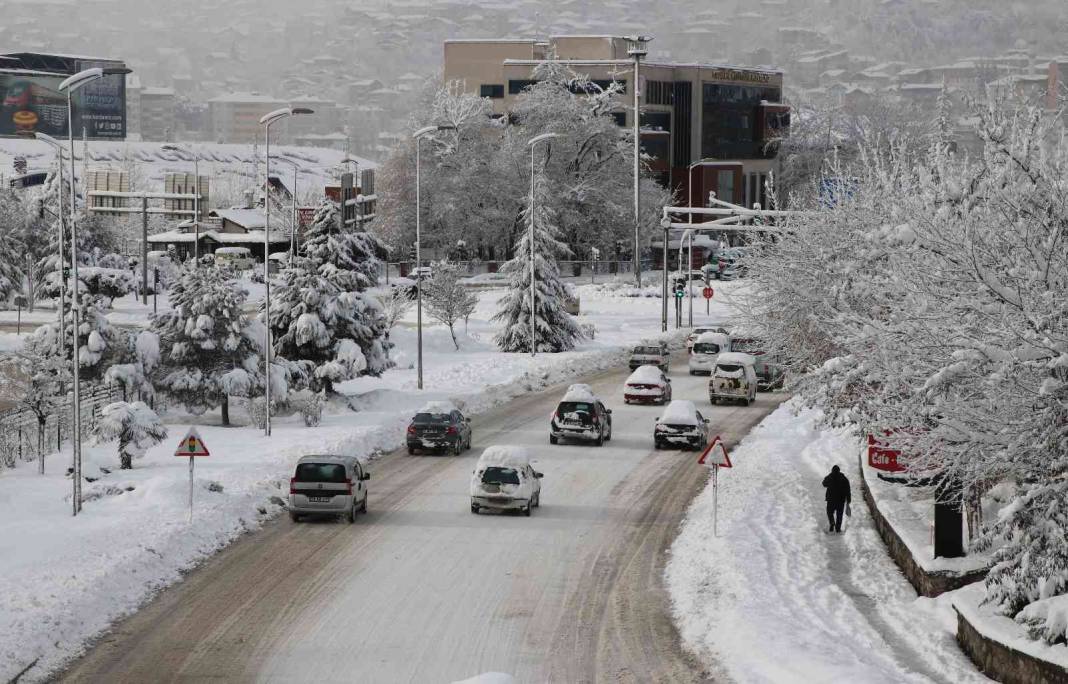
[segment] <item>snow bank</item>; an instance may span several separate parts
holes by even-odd
[[[818,430],[815,413],[807,411],[795,416],[790,402],[766,418],[730,453],[733,467],[719,476],[719,537],[713,535],[713,499],[710,485],[695,499],[672,549],[665,576],[682,640],[703,662],[724,668],[728,678],[740,684],[807,681],[885,683],[948,681],[959,683],[987,681],[958,648],[955,639],[956,621],[948,600],[918,598],[886,552],[861,500],[855,473],[860,440],[848,430]],[[840,465],[853,482],[854,502],[842,535],[828,534],[821,480],[833,465]]]
[[[1008,617],[996,614],[990,605],[980,605],[986,595],[982,583],[977,583],[958,590],[949,595],[953,606],[962,613],[972,626],[985,637],[1032,657],[1049,662],[1068,670],[1068,647],[1064,643],[1052,645],[1036,640],[1029,635],[1026,626]],[[1030,604],[1020,616],[1043,622],[1051,620],[1056,622],[1060,631],[1064,633],[1068,619],[1068,597],[1062,595]]]

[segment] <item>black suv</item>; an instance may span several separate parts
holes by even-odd
[[[589,392],[576,392],[572,389],[565,396],[552,415],[550,425],[550,444],[556,444],[562,439],[568,439],[593,442],[598,446],[611,439],[612,429],[611,410],[606,408],[600,400]]]
[[[458,456],[464,449],[471,449],[472,433],[469,419],[465,418],[458,409],[429,407],[415,414],[407,429],[406,443],[409,455],[415,454],[417,450],[428,451],[450,451]]]

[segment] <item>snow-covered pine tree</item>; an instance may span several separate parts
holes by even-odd
[[[262,391],[264,374],[261,365],[260,347],[250,333],[250,322],[242,310],[248,293],[221,270],[203,258],[198,269],[188,265],[170,291],[172,309],[153,316],[151,330],[159,336],[161,350],[159,364],[151,375],[155,388],[183,405],[191,412],[198,415],[217,406],[221,407],[223,425],[229,425],[229,398],[231,394],[247,396]]]
[[[103,408],[94,430],[97,443],[117,439],[120,459],[120,469],[132,469],[133,458],[141,458],[150,446],[160,443],[167,436],[168,432],[156,413],[143,401],[129,402],[117,402],[109,404]]]
[[[126,348],[126,334],[110,324],[101,310],[101,303],[98,297],[82,292],[79,299],[79,370],[80,380],[89,382],[100,380],[108,368],[120,358]],[[73,327],[73,318],[69,308],[65,311],[62,335],[58,323],[48,323],[38,328],[27,343],[34,353],[44,357],[69,358],[71,334]]]
[[[317,210],[315,217],[304,238],[300,251],[310,260],[323,276],[334,282],[344,292],[361,292],[377,284],[378,263],[385,250],[384,246],[369,233],[340,228],[338,219],[339,205],[325,198]]]
[[[423,286],[423,302],[429,316],[448,327],[455,347],[459,351],[454,326],[459,320],[467,318],[478,304],[478,297],[461,283],[459,270],[456,264],[446,260],[433,263],[432,275]]]
[[[534,230],[535,326],[535,350],[543,352],[558,352],[573,349],[577,340],[583,335],[573,319],[564,309],[564,300],[568,294],[555,260],[570,251],[559,239],[547,181],[541,175],[535,184]],[[514,257],[500,269],[510,276],[509,291],[500,301],[501,309],[492,320],[503,322],[503,327],[494,340],[504,352],[531,352],[531,239],[529,229],[522,232]],[[524,212],[524,225],[529,225],[531,207],[529,203]]]
[[[367,293],[343,290],[337,281],[352,283],[352,279],[345,276],[346,271],[328,263],[318,270],[314,260],[298,256],[281,274],[281,281],[272,294],[271,325],[275,351],[278,355],[307,365],[310,384],[314,390],[323,389],[332,393],[335,384],[365,374],[378,375],[390,365],[383,339],[387,329],[379,302]]]

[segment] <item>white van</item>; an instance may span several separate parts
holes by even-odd
[[[290,481],[289,512],[291,520],[297,523],[302,515],[329,516],[342,516],[350,523],[354,522],[358,512],[367,512],[368,482],[370,474],[366,472],[358,458],[351,456],[323,455],[309,455],[299,459],[293,476]]]
[[[221,247],[214,250],[215,264],[221,267],[227,266],[232,267],[238,270],[246,270],[253,267],[253,262],[251,252],[247,247]]]
[[[709,382],[709,397],[712,405],[722,401],[736,401],[741,402],[748,406],[755,400],[758,387],[758,380],[755,368],[756,360],[752,355],[736,352],[726,352],[719,355]]]
[[[716,332],[710,332],[700,335],[694,343],[688,363],[690,375],[711,374],[715,367],[716,361],[720,354],[730,352],[731,338],[728,334]]]
[[[473,472],[470,487],[470,498],[471,512],[477,514],[481,509],[516,510],[530,517],[533,508],[539,507],[542,473],[534,471],[530,463],[529,453],[524,447],[497,445],[488,447],[484,450]]]

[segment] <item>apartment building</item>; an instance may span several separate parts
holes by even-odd
[[[260,117],[277,109],[289,106],[287,102],[257,93],[243,92],[215,97],[208,101],[211,121],[212,141],[249,144],[263,139],[263,126],[259,123]],[[283,121],[272,127],[272,137],[276,140],[282,141],[287,133],[286,122]]]
[[[151,141],[163,141],[174,140],[177,133],[175,129],[176,96],[173,88],[145,87],[140,89],[139,96],[140,101],[139,116],[140,131],[142,140]]]
[[[644,152],[652,158],[649,165],[663,185],[673,188],[685,202],[692,183],[695,207],[713,190],[721,198],[748,205],[758,202],[766,205],[765,180],[776,164],[776,146],[768,143],[782,135],[789,126],[789,109],[781,104],[783,77],[782,71],[696,63],[665,62],[652,59],[641,63],[639,81],[641,140]],[[534,83],[532,72],[551,57],[604,88],[615,81],[622,89],[615,117],[618,125],[632,127],[633,67],[626,39],[610,36],[555,36],[546,41],[530,39],[481,40],[451,40],[444,43],[444,79],[461,82],[465,91],[490,99],[496,115],[505,115],[525,88]]]

